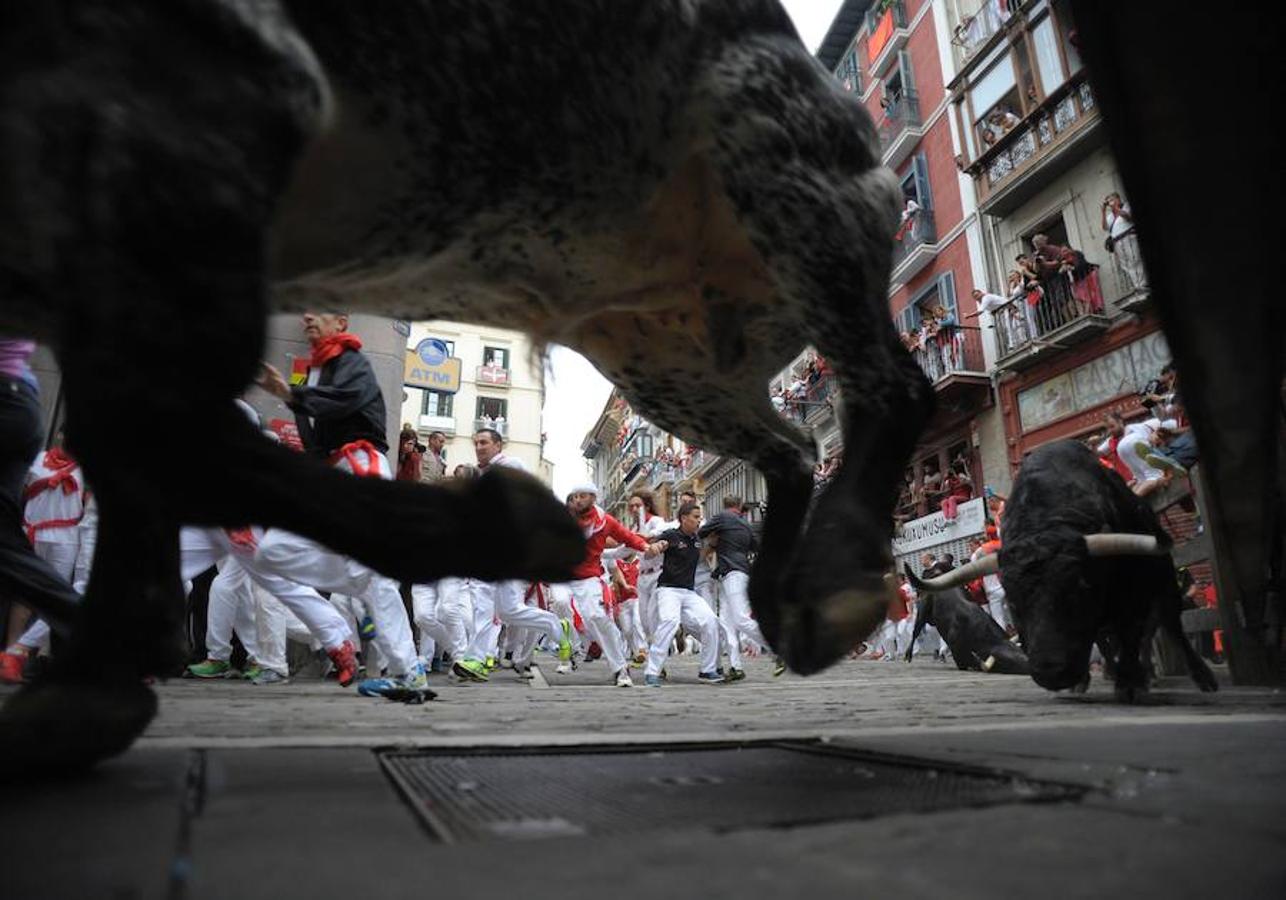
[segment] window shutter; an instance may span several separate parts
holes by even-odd
[[[916,92],[912,69],[910,53],[904,49],[898,52],[898,64],[901,77],[902,90],[905,95],[915,96]]]
[[[938,295],[940,304],[946,308],[959,324],[961,320],[958,309],[954,281],[954,272],[948,271],[938,278]]]
[[[920,205],[927,210],[933,209],[927,160],[927,156],[922,152],[913,158],[913,168],[915,176],[917,194]]]

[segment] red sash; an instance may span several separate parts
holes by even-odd
[[[333,466],[338,464],[342,460],[347,460],[353,474],[362,477],[380,477],[378,458],[380,451],[367,440],[361,439],[344,445],[337,451],[328,457],[328,463]],[[361,455],[362,451],[366,453],[365,460]]]

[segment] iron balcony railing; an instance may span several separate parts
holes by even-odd
[[[966,18],[956,27],[952,42],[961,48],[963,61],[967,61],[985,45],[992,36],[1002,29],[1012,16],[1011,12],[1001,9],[999,0],[985,0],[981,8],[974,14]]]
[[[882,154],[888,150],[902,133],[909,128],[917,128],[923,125],[915,91],[906,91],[894,101],[884,108],[884,117],[879,125],[879,134]]]
[[[1102,309],[1094,309],[1073,294],[1070,287],[1066,290],[1049,290],[1033,304],[1024,296],[1017,297],[993,311],[997,359],[1002,360],[1031,346],[1039,344],[1044,336],[1088,317],[1105,315]]]
[[[909,220],[901,226],[895,236],[892,263],[894,269],[921,247],[936,242],[936,228],[932,210],[921,208],[911,216]]]
[[[986,373],[986,367],[979,327],[953,326],[925,339],[925,345],[912,350],[912,355],[931,382],[936,383],[954,374],[965,372],[974,373]]]

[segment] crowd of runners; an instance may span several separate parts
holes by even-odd
[[[747,589],[756,540],[737,497],[724,498],[724,511],[705,522],[695,495],[682,495],[672,520],[664,517],[652,494],[642,489],[630,499],[624,524],[599,507],[597,486],[582,483],[569,492],[565,503],[586,537],[586,555],[567,583],[484,582],[473,578],[446,578],[432,584],[401,585],[310,540],[278,529],[184,528],[179,541],[185,590],[205,571],[218,567],[209,589],[204,638],[206,658],[187,666],[184,675],[195,678],[242,678],[261,685],[288,681],[287,639],[305,642],[323,659],[329,675],[363,695],[407,699],[427,690],[429,675],[439,671],[467,681],[486,681],[502,665],[529,679],[537,652],[554,665],[553,676],[567,673],[585,661],[603,658],[615,686],[662,686],[670,653],[698,653],[702,684],[744,679],[742,653],[767,653],[767,645],[750,612]],[[307,313],[302,321],[313,352],[307,370],[289,379],[266,363],[258,384],[293,410],[303,450],[356,477],[394,477],[386,452],[384,403],[373,371],[344,315]],[[94,493],[59,438],[28,467],[17,498],[26,547],[6,547],[6,554],[28,567],[25,585],[48,592],[56,582],[73,603],[88,588],[97,533]],[[0,682],[16,683],[29,674],[33,659],[52,651],[49,627],[38,618],[24,624],[14,605],[8,624],[8,645],[0,656]],[[424,467],[440,478],[475,478],[496,467],[522,468],[495,429],[482,428],[472,436],[477,466]],[[7,363],[34,392],[29,343],[6,342]],[[233,668],[234,635],[246,652],[246,663]],[[246,415],[263,427],[253,407],[240,400]]]

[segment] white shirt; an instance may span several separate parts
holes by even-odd
[[[677,521],[669,522],[658,516],[654,515],[645,520],[636,531],[650,543],[654,542],[657,536],[667,530],[678,527]],[[639,570],[640,576],[659,573],[663,567],[664,555],[659,554],[651,558],[644,557],[641,561]]]
[[[1109,207],[1106,211],[1109,235],[1114,239],[1119,237],[1128,231],[1133,227],[1133,223],[1122,216],[1117,215],[1115,211]],[[1122,204],[1121,211],[1129,215],[1130,211],[1128,205]]]
[[[496,454],[485,466],[480,464],[478,468],[484,472],[495,466],[511,468],[523,471],[527,471],[525,465],[520,459],[509,457],[502,452]]]
[[[1009,302],[1009,298],[990,293],[984,293],[976,303],[980,312],[992,313],[997,309]]]

